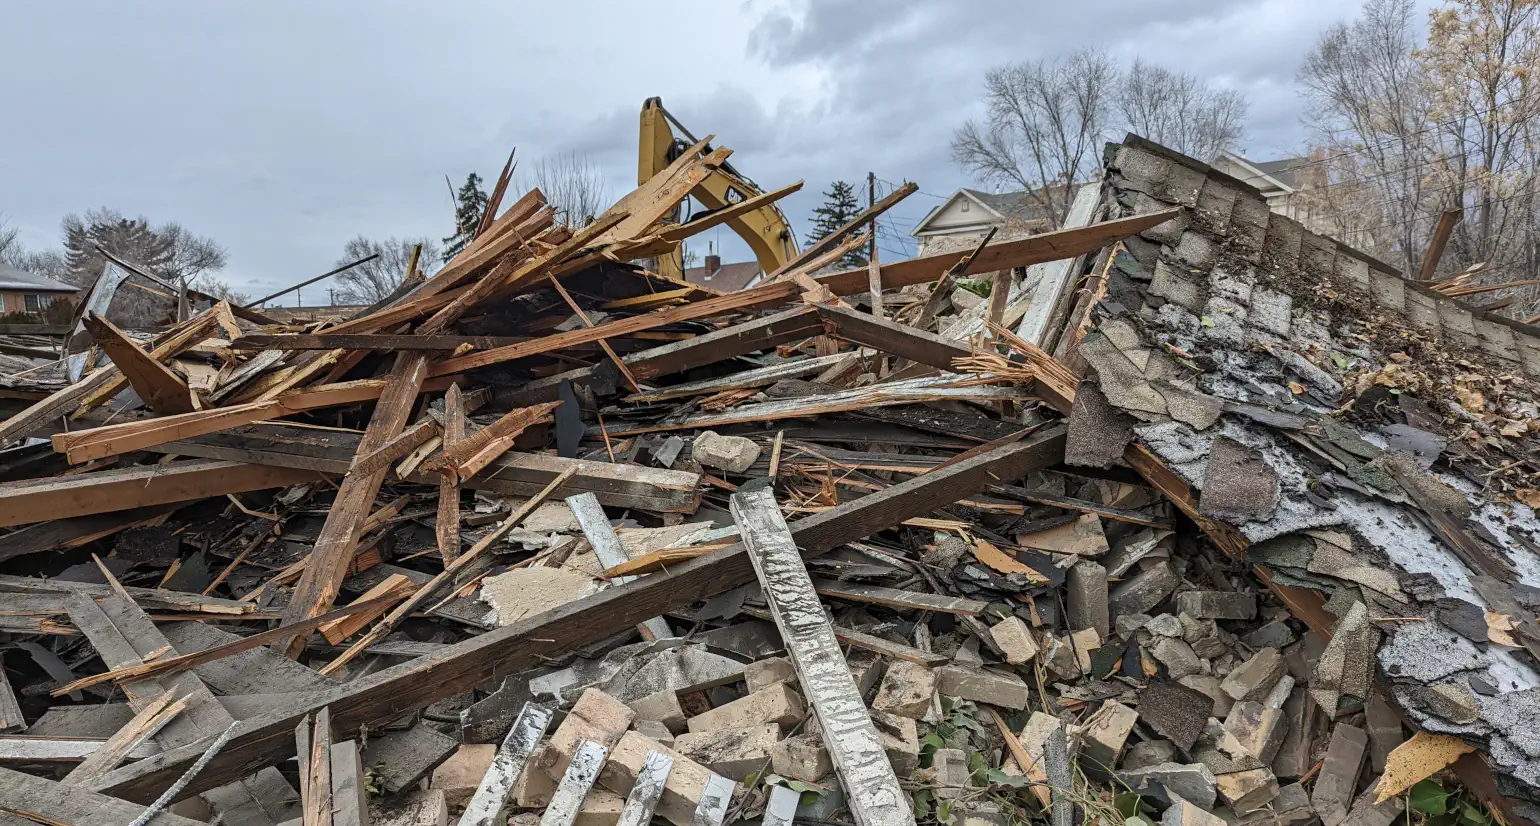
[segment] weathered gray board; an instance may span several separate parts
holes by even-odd
[[[629,557],[596,495],[590,492],[567,497],[565,501],[573,513],[601,565],[607,569],[629,561]],[[661,617],[654,617],[640,624],[639,628],[648,639],[664,639],[674,636],[666,621]],[[612,584],[621,585],[637,577],[615,577]]]
[[[654,811],[661,798],[673,765],[673,757],[656,750],[649,752],[628,796],[615,826],[645,826],[652,821]]]
[[[732,495],[730,507],[767,601],[805,693],[824,733],[832,762],[845,790],[857,826],[913,826],[916,820],[884,750],[794,540],[771,491],[764,489]]]
[[[539,826],[572,826],[580,811],[582,802],[592,787],[609,752],[602,744],[586,739],[578,748],[539,822]]]
[[[544,736],[552,718],[552,711],[547,707],[526,702],[497,752],[487,772],[460,819],[461,826],[490,826],[498,821],[510,793],[520,778],[535,747]]]

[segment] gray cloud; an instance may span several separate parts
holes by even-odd
[[[637,112],[644,97],[657,94],[691,128],[735,149],[734,164],[768,188],[803,177],[807,187],[784,203],[800,234],[830,179],[914,179],[925,193],[943,194],[969,181],[948,159],[950,131],[977,111],[981,73],[990,66],[1096,44],[1127,60],[1139,56],[1240,88],[1252,99],[1249,148],[1261,156],[1297,151],[1304,145],[1293,75],[1303,53],[1324,26],[1353,12],[1330,0],[1087,0],[1066,3],[922,0],[876,5],[846,0],[725,4],[686,0],[661,13],[651,4],[587,1],[547,6],[496,2],[365,2],[226,4],[171,0],[126,4],[97,1],[8,6],[15,37],[0,54],[10,125],[0,163],[0,208],[32,246],[56,244],[59,217],[103,205],[161,220],[175,220],[230,247],[229,280],[248,292],[264,292],[329,268],[349,236],[448,235],[451,211],[444,175],[458,181],[472,169],[491,179],[513,145],[525,161],[573,148],[602,167],[615,197],[634,186]],[[937,200],[920,194],[895,208],[893,226],[905,233]],[[736,239],[714,232],[729,259],[747,254]],[[899,252],[907,240],[893,236],[883,246]]]

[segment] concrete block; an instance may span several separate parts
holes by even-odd
[[[1028,663],[1037,655],[1039,648],[1031,630],[1020,618],[1012,615],[1006,617],[990,628],[991,636],[996,645],[1003,651],[1007,662],[1014,665]]]
[[[775,774],[809,783],[818,782],[833,770],[831,759],[820,734],[800,734],[777,742],[771,749],[772,768]]]
[[[1438,309],[1439,299],[1424,294],[1416,290],[1406,290],[1405,295],[1405,311],[1408,322],[1414,327],[1437,338],[1441,326]]]
[[[720,729],[738,729],[766,724],[773,724],[785,729],[801,721],[806,716],[806,707],[801,695],[789,685],[779,683],[691,718],[686,722],[689,732],[702,732]]]
[[[785,683],[796,686],[798,678],[790,660],[784,657],[773,657],[751,663],[744,667],[744,678],[749,692],[752,693],[779,683]]]
[[[907,661],[895,661],[888,666],[877,694],[872,704],[873,709],[917,720],[922,719],[929,709],[936,690],[936,675],[930,668]]]
[[[1162,817],[1161,826],[1227,826],[1226,821],[1222,818],[1201,808],[1187,800],[1181,800],[1165,810]]]
[[[1238,814],[1243,815],[1264,807],[1279,795],[1280,787],[1272,771],[1266,768],[1258,768],[1250,770],[1220,775],[1217,779],[1217,787],[1220,797]]]
[[[1026,683],[1016,675],[987,670],[948,665],[937,670],[938,689],[941,694],[1013,709],[1025,709],[1028,705],[1030,690]]]
[[[754,772],[759,771],[768,765],[772,756],[772,750],[780,738],[780,729],[774,723],[742,728],[717,729],[683,734],[675,739],[674,749],[717,773],[741,782]]]
[[[1222,690],[1235,700],[1261,700],[1268,695],[1285,673],[1285,663],[1282,655],[1276,648],[1262,648],[1227,675],[1221,686]]]
[[[674,733],[660,721],[639,719],[634,722],[634,730],[666,746],[673,746],[675,737]]]
[[[1158,739],[1139,741],[1128,747],[1120,763],[1125,772],[1137,770],[1175,761],[1177,753],[1176,746],[1169,740]]]
[[[739,436],[724,436],[709,430],[698,435],[692,446],[692,455],[695,460],[704,466],[737,474],[745,473],[760,455],[762,448],[753,440]]]
[[[1200,692],[1213,699],[1215,704],[1213,716],[1222,719],[1226,717],[1234,703],[1233,699],[1223,692],[1221,687],[1222,681],[1217,676],[1202,674],[1199,674],[1181,678],[1177,681],[1182,685]]]
[[[1217,619],[1244,620],[1255,619],[1257,612],[1256,594],[1224,591],[1189,591],[1178,594],[1174,600],[1177,611],[1198,619]]]
[[[1281,744],[1283,735],[1283,714],[1281,709],[1273,709],[1254,701],[1238,701],[1232,706],[1223,725],[1224,733],[1220,748],[1232,755],[1248,755],[1266,764],[1271,762]]]
[[[1405,312],[1405,280],[1398,275],[1384,272],[1377,269],[1371,269],[1369,273],[1372,286],[1371,291],[1371,301],[1376,308],[1389,310],[1399,313]]]
[[[1109,598],[1109,609],[1113,615],[1134,614],[1148,614],[1174,591],[1181,581],[1166,560],[1159,560],[1128,575],[1111,590]]]
[[[442,793],[444,801],[449,808],[458,811],[466,806],[477,789],[495,757],[497,746],[489,744],[468,744],[462,746],[447,760],[433,770],[429,787]]]
[[[636,732],[627,732],[611,752],[597,779],[600,785],[616,794],[627,794],[634,784],[650,750],[658,750],[674,759],[673,765],[655,813],[678,826],[693,826],[693,817],[712,772],[697,762]]]
[[[901,778],[907,777],[918,769],[919,751],[918,723],[912,719],[882,712],[872,711],[870,716],[885,752],[897,776]]]
[[[945,748],[936,750],[932,759],[932,767],[936,772],[934,792],[936,798],[944,800],[957,798],[967,791],[969,784],[969,773],[967,763],[967,755],[962,749]]]
[[[1340,722],[1334,728],[1321,770],[1316,779],[1311,799],[1312,804],[1325,826],[1339,826],[1346,819],[1356,793],[1358,778],[1367,752],[1368,736],[1362,729]]]
[[[1139,769],[1119,771],[1117,776],[1134,791],[1168,804],[1174,803],[1178,799],[1190,801],[1206,809],[1213,807],[1217,795],[1215,774],[1202,763],[1188,764],[1167,762]]]
[[[1083,560],[1071,567],[1066,576],[1067,603],[1066,608],[1068,627],[1073,630],[1094,629],[1102,639],[1107,638],[1111,632],[1108,573],[1105,567],[1095,561]]]
[[[1114,700],[1106,700],[1082,728],[1082,756],[1097,766],[1110,770],[1116,768],[1118,758],[1138,718],[1138,713],[1133,709]]]
[[[671,733],[678,734],[687,730],[687,720],[676,692],[671,689],[664,689],[643,697],[628,704],[638,720],[648,720],[662,723]]]

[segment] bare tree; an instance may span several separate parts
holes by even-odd
[[[558,155],[543,157],[533,165],[533,169],[517,188],[523,190],[537,187],[542,191],[549,203],[556,207],[561,220],[570,225],[583,226],[610,206],[601,170],[586,157],[572,150]]]
[[[392,238],[376,240],[360,235],[348,241],[336,266],[340,266],[373,255],[378,257],[350,269],[336,276],[339,287],[338,299],[352,304],[371,304],[389,295],[407,276],[407,269],[415,246],[421,244],[423,248],[418,260],[418,270],[430,274],[440,260],[438,244],[429,238]]]
[[[986,121],[969,121],[955,132],[951,146],[953,159],[985,183],[1019,188],[1057,224],[1067,211],[1071,194],[1069,185],[1094,176],[1118,78],[1118,69],[1110,57],[1101,51],[1086,48],[1058,61],[1030,61],[989,70],[985,78]]]
[[[250,299],[246,294],[236,291],[226,282],[206,273],[193,280],[190,284],[190,288],[220,301],[226,301],[237,306],[246,304]]]
[[[28,249],[19,236],[19,229],[10,226],[4,216],[0,214],[0,264],[11,266],[29,273],[71,283],[68,278],[68,266],[64,255],[56,250],[40,250]]]
[[[175,221],[153,227],[144,216],[128,218],[110,207],[87,211],[83,217],[75,214],[66,215],[61,223],[70,283],[84,286],[91,283],[101,272],[103,261],[99,248],[143,266],[157,275],[184,287],[198,275],[223,269],[227,260],[227,251],[212,239],[194,234]]]
[[[0,263],[16,266],[13,261],[24,252],[19,237],[19,229],[10,225],[8,220],[4,214],[0,214]]]
[[[1128,130],[1175,150],[1204,161],[1210,161],[1222,150],[1235,148],[1240,144],[1249,104],[1240,91],[1212,87],[1192,74],[1176,72],[1136,59],[1119,84],[1117,100],[1118,111]]]

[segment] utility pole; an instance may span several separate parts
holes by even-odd
[[[869,263],[868,267],[869,285],[869,292],[873,315],[880,319],[885,317],[882,293],[882,286],[880,266],[878,259],[877,236],[877,219],[875,215],[872,220],[871,233],[869,243]],[[875,195],[876,183],[875,172],[868,172],[868,181],[869,207],[874,206],[876,199]]]
[[[328,287],[329,306],[336,306],[335,287]]]

